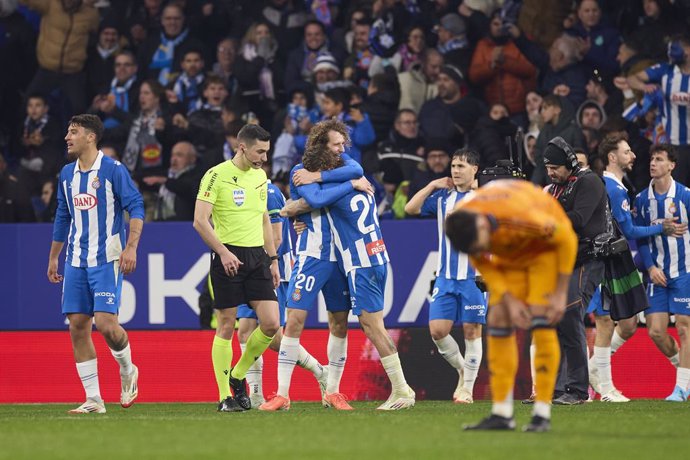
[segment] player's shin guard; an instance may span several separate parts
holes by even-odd
[[[278,376],[278,389],[277,394],[285,398],[289,398],[289,390],[292,374],[299,355],[299,351],[300,347],[298,338],[289,337],[284,335],[281,340],[280,350],[278,356],[277,370]]]
[[[490,328],[488,330],[487,350],[493,406],[492,413],[508,418],[513,417],[513,390],[518,364],[518,354],[516,338],[512,328]]]
[[[560,348],[556,330],[552,327],[548,327],[545,318],[534,318],[532,333],[533,342],[536,347],[535,362],[535,382],[536,394],[535,403],[540,407],[535,406],[535,414],[545,418],[550,418],[550,405],[555,387],[560,361]]]
[[[464,370],[463,374],[464,378],[464,387],[472,392],[479,370],[483,353],[482,342],[481,338],[470,340],[465,340],[466,351],[465,356]]]
[[[222,401],[230,396],[229,375],[233,353],[232,349],[231,340],[224,339],[218,336],[214,336],[212,348],[212,360],[214,372],[219,391],[219,401]]]
[[[264,352],[268,347],[272,340],[272,337],[267,336],[262,332],[260,327],[257,327],[249,337],[246,343],[246,349],[232,370],[231,376],[236,379],[241,380],[245,379],[247,371]]]

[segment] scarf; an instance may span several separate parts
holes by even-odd
[[[39,119],[35,121],[28,116],[25,118],[24,125],[24,130],[23,134],[25,138],[34,132],[37,131],[41,132],[46,125],[48,120],[48,114],[45,114]]]
[[[163,32],[161,32],[160,41],[161,42],[153,56],[148,68],[153,69],[160,69],[158,80],[164,86],[168,84],[170,77],[170,72],[173,66],[174,50],[176,46],[186,39],[189,32],[187,28],[179,35],[173,39],[168,39]]]
[[[118,85],[118,81],[115,77],[111,82],[110,91],[115,97],[115,103],[116,107],[125,112],[129,112],[130,108],[129,101],[129,92],[137,76],[133,76],[122,85]],[[116,119],[112,117],[107,117],[103,122],[105,129],[110,129],[120,125],[120,122]]]
[[[438,51],[444,55],[449,52],[454,50],[463,49],[468,47],[468,42],[466,38],[462,37],[455,37],[450,40],[444,44],[438,44]]]
[[[167,220],[175,217],[175,201],[176,195],[163,184],[160,186],[159,195],[155,216],[155,220]],[[190,165],[177,172],[170,170],[168,172],[167,179],[178,179],[180,176],[194,168],[194,165]]]
[[[100,46],[101,45],[97,45],[97,50],[101,58],[105,60],[106,59],[113,55],[119,50],[119,46],[117,45],[110,49],[105,49]]]
[[[155,136],[155,121],[161,115],[159,110],[147,116],[142,113],[134,121],[130,130],[123,157],[122,162],[128,169],[131,173],[135,170],[139,162],[140,154],[142,157],[142,167],[152,167],[159,166],[162,162],[161,146]]]
[[[204,74],[201,73],[195,77],[189,77],[186,73],[182,73],[175,82],[173,89],[179,101],[189,114],[190,113],[201,108],[203,103],[200,90],[205,78]]]
[[[410,50],[406,44],[403,44],[399,49],[399,53],[401,57],[401,72],[408,71],[413,64],[419,62],[419,54],[415,53]]]
[[[304,45],[305,57],[302,66],[301,74],[303,78],[308,81],[311,81],[313,73],[313,69],[316,64],[317,59],[321,56],[330,54],[326,43],[320,49],[316,50],[311,50]]]

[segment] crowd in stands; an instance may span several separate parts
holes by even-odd
[[[267,172],[274,182],[285,188],[291,168],[300,161],[309,131],[318,121],[335,116],[350,126],[350,156],[360,162],[377,191],[381,217],[403,218],[406,199],[432,180],[449,174],[450,154],[460,147],[471,147],[479,153],[481,169],[505,159],[519,129],[525,133],[523,146],[512,145],[513,152],[524,152],[524,171],[534,183],[547,183],[542,154],[546,143],[558,135],[587,155],[592,169],[602,169],[596,147],[605,134],[624,132],[638,159],[627,179],[632,193],[648,185],[648,152],[652,143],[665,142],[679,147],[678,180],[689,186],[690,158],[688,115],[690,67],[690,0],[579,0],[103,0],[3,0],[0,4],[0,150],[0,222],[51,221],[55,205],[56,175],[66,162],[64,136],[71,115],[86,112],[97,114],[105,125],[102,150],[128,168],[144,196],[147,220],[191,220],[198,181],[205,170],[232,157],[237,133],[244,123],[259,123],[274,136]]]

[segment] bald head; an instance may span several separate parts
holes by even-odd
[[[178,172],[195,163],[197,158],[197,153],[195,147],[190,143],[185,140],[174,145],[172,149],[170,164],[170,169],[174,172]]]

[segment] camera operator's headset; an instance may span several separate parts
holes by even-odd
[[[550,144],[562,150],[566,153],[567,160],[569,164],[568,169],[572,171],[579,169],[579,165],[577,157],[575,152],[572,148],[562,137],[558,136],[550,140],[547,145]]]

